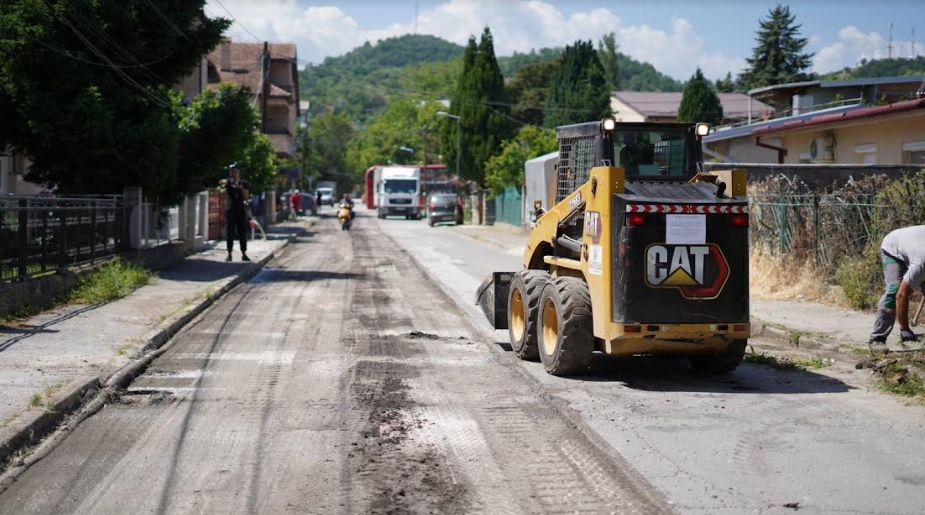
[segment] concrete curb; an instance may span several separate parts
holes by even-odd
[[[103,407],[108,399],[108,395],[98,395],[126,386],[147,369],[151,362],[170,348],[167,344],[171,338],[233,288],[252,278],[291,243],[291,237],[283,241],[282,245],[245,269],[216,292],[196,301],[180,316],[161,329],[154,329],[143,337],[144,344],[140,350],[143,355],[107,376],[96,378],[71,390],[65,398],[56,403],[53,410],[45,412],[0,444],[0,468],[9,462],[19,452],[37,444],[36,452],[11,464],[7,471],[0,470],[0,494],[32,465],[50,452],[76,425]],[[62,423],[76,412],[80,412],[63,427]]]
[[[776,324],[773,325],[758,318],[753,316],[751,317],[752,337],[762,337],[782,342],[795,349],[808,350],[818,350],[828,352],[836,352],[840,350],[842,344],[829,338],[808,334],[804,331],[790,328]]]

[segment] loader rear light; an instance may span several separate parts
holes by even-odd
[[[746,324],[737,324],[733,325],[733,331],[736,332],[743,332],[748,331],[748,325]]]
[[[729,220],[730,226],[735,227],[748,227],[748,214],[731,214]]]
[[[643,226],[646,224],[646,218],[645,214],[641,213],[630,213],[626,215],[625,225],[630,227],[634,227]]]
[[[637,325],[628,325],[624,326],[624,332],[627,333],[640,333],[641,331],[641,326]]]

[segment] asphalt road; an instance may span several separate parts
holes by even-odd
[[[498,350],[472,318],[410,261],[402,246],[380,229],[386,224],[361,214],[350,232],[340,231],[332,218],[322,218],[313,235],[294,244],[257,277],[228,294],[177,336],[170,349],[110,405],[84,422],[50,454],[28,470],[0,496],[0,512],[5,514],[242,513],[667,513],[675,511],[664,495],[598,437],[561,410],[510,356]]]
[[[539,363],[519,362],[505,346],[507,331],[490,331],[486,322],[478,321],[500,351],[538,382],[537,389],[597,434],[670,500],[679,512],[695,514],[794,513],[855,514],[925,514],[925,406],[907,406],[898,399],[870,390],[870,372],[854,370],[854,361],[845,361],[817,371],[782,371],[745,363],[729,376],[709,379],[694,375],[682,361],[638,358],[616,360],[597,356],[591,374],[578,378],[559,378],[547,375]],[[429,271],[429,275],[475,320],[482,317],[474,305],[474,292],[481,279],[491,270],[518,270],[520,261],[518,238],[498,238],[491,246],[471,227],[423,227],[414,222],[387,220],[379,224]],[[762,340],[751,342],[761,350]]]

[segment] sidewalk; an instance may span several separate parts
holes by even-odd
[[[752,335],[774,341],[783,346],[809,351],[817,350],[829,353],[839,351],[850,352],[853,348],[865,349],[875,315],[812,302],[751,299]],[[505,224],[490,226],[466,225],[457,227],[460,233],[509,253],[520,255],[523,251],[529,232],[525,229]],[[890,350],[901,350],[897,336],[891,335],[888,346]]]
[[[234,262],[225,262],[225,242],[219,242],[210,250],[191,255],[182,261],[158,272],[155,280],[124,298],[99,306],[67,305],[41,314],[15,327],[0,326],[0,433],[0,471],[10,456],[54,427],[79,405],[113,380],[114,376],[130,367],[141,365],[140,358],[146,353],[163,345],[181,328],[228,290],[251,277],[289,243],[289,239],[308,226],[305,222],[289,222],[272,227],[267,235],[268,240],[253,240],[248,243],[248,254],[252,262],[242,262],[235,243]]]

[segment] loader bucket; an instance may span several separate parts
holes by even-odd
[[[476,302],[481,308],[488,320],[495,329],[508,329],[508,318],[507,314],[509,290],[511,281],[514,274],[513,272],[494,272],[483,281],[476,293]]]

